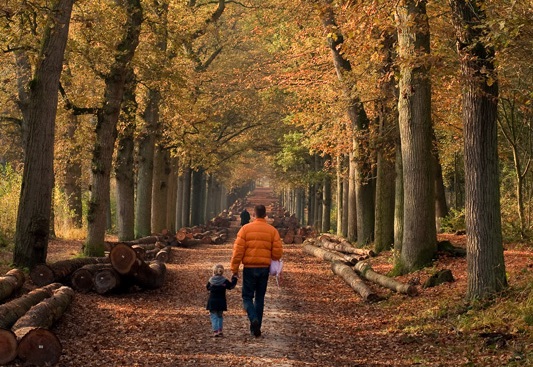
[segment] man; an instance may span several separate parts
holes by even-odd
[[[250,213],[246,210],[248,209],[244,208],[240,215],[241,221],[241,226],[242,226],[249,223],[250,221]]]
[[[276,228],[266,222],[266,209],[264,205],[258,205],[254,207],[255,221],[241,227],[235,240],[231,262],[231,270],[234,276],[238,276],[239,267],[241,263],[244,265],[242,290],[243,306],[247,313],[250,323],[250,331],[256,337],[261,337],[261,330],[264,306],[264,302],[269,276],[269,268],[271,260],[280,260],[283,252],[281,239]]]

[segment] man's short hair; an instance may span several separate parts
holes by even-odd
[[[261,218],[265,218],[266,214],[266,209],[264,205],[260,204],[261,205],[256,205],[254,209],[256,217]]]

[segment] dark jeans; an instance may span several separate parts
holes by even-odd
[[[242,295],[243,301],[243,306],[247,313],[250,322],[257,319],[261,328],[264,306],[264,301],[269,275],[269,268],[244,268],[243,273]]]

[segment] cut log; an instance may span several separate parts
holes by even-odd
[[[20,289],[24,283],[25,279],[25,276],[23,271],[19,269],[13,269],[8,271],[5,276],[0,277],[0,301],[5,299],[13,295],[16,291]]]
[[[326,261],[339,261],[345,264],[346,260],[343,256],[320,248],[309,244],[305,244],[302,248],[304,252]]]
[[[17,355],[25,364],[42,366],[45,365],[55,365],[59,360],[62,349],[61,343],[55,334],[48,329],[62,316],[70,304],[74,295],[74,291],[69,287],[63,286],[54,291],[54,295],[34,306],[22,317],[13,325],[12,329],[16,336],[18,341]]]
[[[106,269],[112,269],[112,266],[109,262],[104,264],[92,264],[86,265],[78,269],[72,274],[71,279],[72,288],[77,291],[83,293],[91,292],[94,288],[94,283],[95,274],[99,271]]]
[[[10,330],[0,329],[0,365],[6,364],[12,361],[16,358],[17,354],[17,340],[15,334]]]
[[[143,247],[139,245],[133,245],[132,248],[136,253],[138,258],[142,260],[145,260],[147,250]]]
[[[17,332],[22,336],[17,336],[18,342],[17,352],[18,358],[22,360],[25,365],[42,366],[51,366],[56,364],[59,360],[62,350],[62,346],[58,337],[51,331],[43,328],[29,327],[25,327],[17,330]]]
[[[52,283],[52,284],[33,290],[26,294],[0,306],[0,328],[4,329],[8,329],[12,327],[18,319],[22,317],[30,308],[43,300],[52,296],[54,291],[62,286],[60,283]]]
[[[111,268],[106,269],[102,269],[96,272],[93,279],[94,289],[98,294],[105,294],[110,292],[114,290],[122,289],[124,283],[120,274]]]
[[[334,261],[331,265],[332,272],[343,278],[348,285],[355,291],[360,295],[365,302],[376,302],[380,300],[380,297],[371,290],[354,271],[352,268],[338,261]]]
[[[324,248],[333,250],[345,253],[355,254],[360,255],[375,256],[374,251],[367,249],[356,248],[346,240],[342,239],[338,240],[341,242],[336,242],[338,238],[337,236],[322,234],[318,239],[316,245]]]
[[[359,262],[353,267],[359,275],[368,280],[399,293],[406,294],[410,296],[414,296],[418,294],[417,288],[414,286],[396,281],[396,280],[387,276],[374,272],[370,265],[363,262]]]
[[[134,249],[129,246],[125,244],[118,244],[111,249],[109,256],[112,266],[119,274],[128,274],[133,273],[142,261],[143,260],[138,259],[137,254]]]
[[[166,273],[166,267],[164,263],[158,261],[154,261],[150,263],[143,262],[144,265],[139,268],[136,274],[134,274],[135,283],[142,288],[149,289],[155,289],[160,288],[163,284],[165,279]]]
[[[110,262],[107,257],[85,257],[59,261],[51,264],[40,264],[35,266],[30,272],[30,277],[34,284],[38,286],[42,286],[56,282],[61,282],[59,283],[67,282],[71,274],[76,270],[85,265]]]
[[[167,247],[163,249],[162,249],[156,254],[155,259],[156,260],[160,262],[166,263],[170,259],[171,251],[171,247]]]

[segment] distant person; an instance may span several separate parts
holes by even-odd
[[[280,260],[283,253],[282,243],[278,232],[276,228],[266,222],[266,209],[264,205],[258,205],[253,209],[256,217],[254,221],[240,229],[235,240],[231,262],[231,270],[234,277],[238,276],[239,267],[241,263],[244,265],[242,290],[243,306],[247,313],[248,318],[250,322],[250,332],[256,337],[261,337],[261,331],[265,297],[269,275],[269,269],[271,260]]]
[[[242,226],[249,223],[250,221],[250,213],[246,210],[248,209],[244,208],[240,215],[241,222],[241,226]]]
[[[236,286],[238,278],[234,275],[230,281],[223,276],[224,268],[221,264],[216,264],[213,269],[213,275],[209,280],[206,286],[208,291],[210,292],[207,304],[206,309],[210,311],[210,316],[212,327],[214,337],[223,337],[223,311],[227,311],[226,290],[232,289]]]

